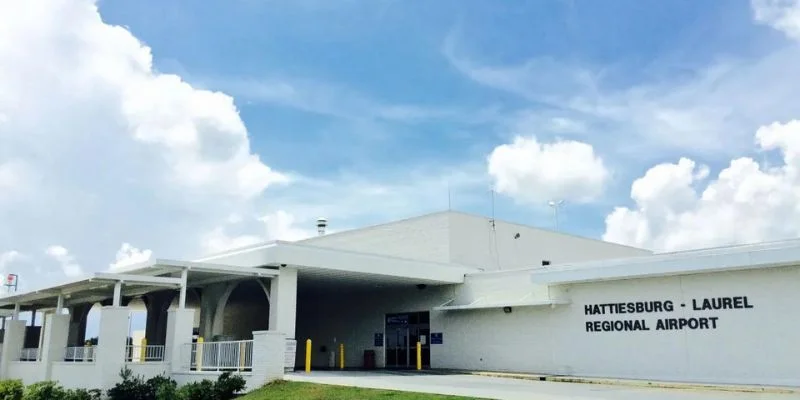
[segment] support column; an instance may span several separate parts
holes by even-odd
[[[142,297],[147,310],[147,317],[145,337],[147,338],[148,344],[155,345],[164,345],[166,340],[167,333],[167,322],[168,324],[167,312],[175,296],[175,291],[163,291],[150,293]]]
[[[195,311],[191,309],[175,309],[167,311],[166,344],[166,349],[165,360],[169,363],[171,371],[176,372],[186,369],[190,366],[191,351],[184,347],[192,343],[194,316]]]
[[[100,314],[100,321],[99,336],[96,354],[96,382],[100,385],[100,389],[106,390],[113,386],[119,379],[119,374],[125,363],[125,353],[126,349],[130,314],[129,308],[125,307],[102,307]]]
[[[254,331],[253,336],[252,376],[248,381],[248,390],[254,390],[273,380],[283,379],[284,375],[284,365],[286,346],[286,337],[282,332],[268,331]]]
[[[42,335],[42,346],[40,349],[40,354],[41,364],[44,368],[44,380],[50,380],[52,372],[52,366],[53,362],[59,362],[64,360],[64,352],[67,345],[67,341],[69,328],[69,315],[59,314],[47,314],[44,318],[44,325]]]
[[[7,379],[10,362],[19,360],[20,353],[23,349],[25,336],[26,325],[26,321],[22,320],[14,319],[6,321],[6,327],[4,335],[4,340],[2,344],[2,355],[0,358],[0,379]]]
[[[229,284],[223,283],[219,283],[206,286],[202,289],[201,295],[200,334],[205,340],[210,340],[214,333],[215,319],[221,301],[228,289]],[[224,301],[227,302],[227,296]],[[224,311],[224,304],[222,308]]]
[[[279,276],[272,278],[270,296],[269,330],[283,332],[287,339],[295,339],[296,314],[297,302],[297,269],[289,267],[281,267]]]
[[[86,339],[85,334],[86,334],[87,318],[90,311],[93,305],[91,304],[81,304],[69,308],[70,319],[70,323],[68,339],[68,344],[75,346],[80,346],[84,345]]]

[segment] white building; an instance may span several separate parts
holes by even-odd
[[[51,378],[69,386],[106,387],[114,382],[119,368],[125,365],[146,376],[166,371],[182,383],[230,368],[245,373],[253,386],[281,376],[286,364],[302,369],[306,358],[305,341],[312,339],[311,362],[313,368],[339,367],[340,346],[344,345],[344,366],[350,368],[371,367],[370,353],[377,368],[409,368],[417,365],[416,343],[420,341],[423,367],[437,369],[509,371],[548,374],[736,384],[800,385],[800,347],[794,345],[800,273],[800,240],[663,254],[455,212],[443,212],[366,228],[325,235],[293,243],[276,241],[238,249],[192,261],[156,260],[117,274],[100,274],[77,282],[0,299],[0,307],[13,314],[32,309],[48,312],[37,349],[24,344],[25,321],[6,321],[0,376],[22,378],[28,382]],[[148,309],[147,347],[126,347],[128,300],[141,297]],[[83,347],[86,313],[95,302],[104,303],[97,351]],[[89,370],[103,373],[86,383]],[[204,338],[204,344],[192,344],[193,334]]]

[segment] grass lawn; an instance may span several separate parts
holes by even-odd
[[[298,382],[276,381],[265,386],[245,396],[239,398],[239,400],[370,400],[375,399],[408,400],[479,400],[469,398],[427,394],[358,388],[315,384]]]

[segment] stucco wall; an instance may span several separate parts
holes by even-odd
[[[552,264],[570,262],[648,255],[650,251],[615,244],[496,220],[493,228],[488,218],[453,212],[449,214],[450,235],[450,261],[454,263],[482,268],[486,270],[505,270],[537,267],[541,266],[542,260],[549,260]]]
[[[97,377],[96,367],[95,363],[63,362],[54,362],[52,366],[52,371],[51,380],[56,381],[65,388],[75,389],[79,388],[88,389],[100,388],[100,383]]]
[[[6,379],[21,379],[25,385],[36,383],[44,379],[44,369],[41,363],[37,362],[25,362],[11,361],[9,364],[8,374]]]
[[[482,370],[497,370],[612,377],[746,384],[800,385],[800,351],[790,333],[798,329],[795,304],[799,301],[796,289],[800,283],[800,271],[797,267],[770,270],[747,271],[575,285],[566,290],[573,303],[568,306],[516,308],[508,315],[501,310],[467,311],[440,313],[435,316],[436,324],[444,333],[444,344],[432,348],[434,367]],[[621,303],[650,300],[673,301],[674,312],[586,316],[584,306],[588,304]],[[587,320],[644,320],[651,331],[607,332],[586,332]],[[702,298],[745,296],[754,308],[695,312],[691,303],[695,299],[702,305]],[[659,318],[717,317],[715,329],[656,330]]]
[[[450,249],[449,242],[449,216],[445,213],[439,213],[348,231],[308,239],[301,242],[310,245],[344,250],[377,254],[418,260],[438,262],[448,262]]]

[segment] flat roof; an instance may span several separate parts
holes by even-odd
[[[647,255],[618,259],[614,259],[540,267],[531,270],[530,278],[533,283],[546,284],[564,284],[657,277],[755,269],[800,265],[800,238],[791,240],[739,245]]]

